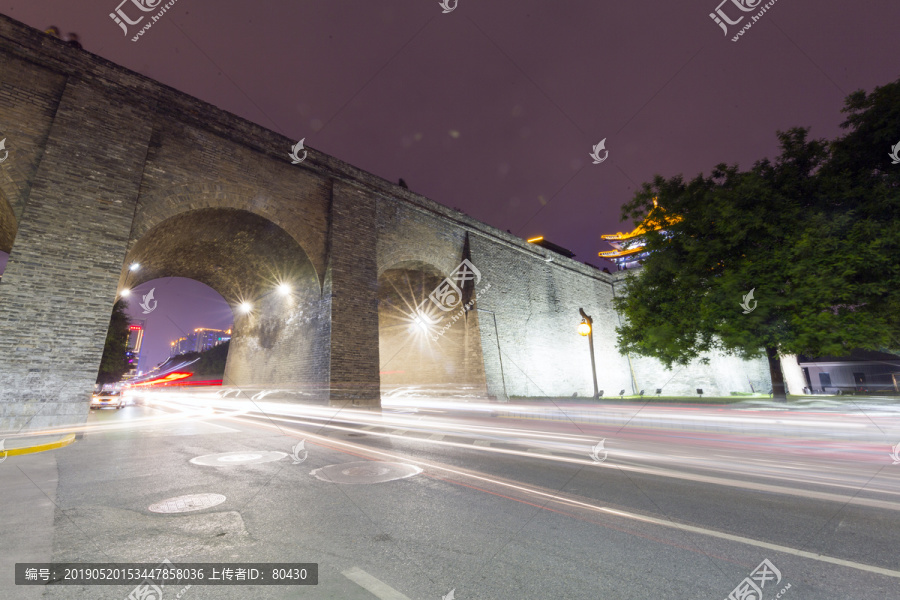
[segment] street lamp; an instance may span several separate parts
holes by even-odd
[[[128,283],[129,279],[133,273],[139,270],[140,264],[134,261],[129,267],[125,279],[123,283],[123,288],[119,295],[121,299],[129,296],[131,292],[130,288],[128,287]]]
[[[579,335],[588,337],[590,352],[593,383],[594,392],[593,397],[595,400],[599,399],[599,392],[596,373],[594,350],[592,334],[592,325],[593,321],[591,317],[585,313],[583,309],[579,307],[579,311],[582,317],[582,321],[578,328]]]

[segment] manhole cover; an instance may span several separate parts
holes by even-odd
[[[367,461],[326,466],[312,471],[312,475],[321,480],[335,483],[352,484],[366,484],[379,483],[411,477],[422,472],[422,468],[402,463]]]
[[[198,494],[184,495],[167,499],[149,506],[149,511],[157,513],[179,513],[200,510],[214,506],[222,503],[227,499],[224,495],[212,493],[202,493]]]
[[[248,464],[255,464],[276,461],[288,456],[286,453],[274,451],[247,451],[243,452],[233,452],[205,455],[191,459],[190,462],[194,464],[208,466],[228,466]]]

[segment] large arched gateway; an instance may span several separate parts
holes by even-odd
[[[125,263],[141,265],[137,271],[124,270],[120,277],[120,289],[125,283],[134,286],[159,277],[184,277],[204,283],[220,294],[234,309],[235,319],[224,381],[229,385],[246,386],[275,385],[300,385],[320,390],[327,384],[327,310],[319,277],[308,256],[295,238],[273,222],[250,211],[231,208],[200,208],[179,213],[157,224],[133,242]]]

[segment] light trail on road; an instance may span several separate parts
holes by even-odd
[[[275,400],[278,390],[263,390],[246,399],[221,397],[240,390],[196,390],[156,391],[142,396],[147,404],[180,414],[183,419],[243,417],[321,433],[366,435],[424,448],[477,452],[488,455],[554,462],[735,488],[895,511],[900,510],[900,473],[887,469],[873,479],[870,475],[888,460],[887,443],[875,444],[872,438],[883,437],[872,419],[877,418],[886,430],[897,429],[900,417],[896,411],[861,416],[839,413],[791,411],[790,419],[773,419],[770,411],[705,408],[651,407],[642,415],[638,406],[602,405],[571,409],[582,418],[605,419],[603,423],[574,423],[569,420],[540,421],[545,430],[535,429],[536,420],[491,416],[503,413],[549,414],[554,408],[559,419],[569,418],[569,407],[416,399],[416,407],[408,397],[395,404],[387,402],[382,412]],[[729,430],[713,435],[707,429],[720,416],[728,423],[759,420],[754,429],[804,421],[803,440],[772,433],[767,437],[740,435]],[[606,441],[606,459],[600,462],[590,458],[591,449],[602,439]],[[831,427],[857,432],[857,436],[836,441],[830,438]],[[649,429],[641,417],[655,424],[678,422],[679,430]],[[786,453],[797,457],[792,461],[786,460]],[[691,423],[700,423],[695,430],[688,428]]]
[[[439,471],[446,474],[521,493],[538,501],[545,501],[544,505],[525,502],[542,510],[547,510],[546,503],[550,502],[577,509],[682,531],[762,548],[817,561],[896,578],[900,578],[900,571],[852,561],[716,530],[678,522],[668,519],[585,502],[565,493],[544,491],[533,486],[507,481],[481,473],[424,460],[406,455],[395,454],[353,443],[305,432],[291,431],[294,435],[310,438],[325,446],[342,448],[357,456],[363,455],[376,456],[381,460],[414,464],[432,472]],[[252,424],[284,432],[278,425],[254,420]],[[248,415],[239,416],[227,415],[226,419],[247,423]],[[522,501],[508,496],[502,496],[518,502]],[[700,549],[690,548],[697,552],[703,553]],[[278,418],[285,423],[289,420]],[[453,482],[452,478],[443,481]],[[900,506],[892,506],[897,510]]]

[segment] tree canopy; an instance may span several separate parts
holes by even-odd
[[[777,133],[781,152],[775,160],[762,159],[744,172],[735,165],[718,164],[709,174],[686,182],[681,175],[666,179],[658,175],[622,208],[622,215],[663,229],[644,235],[649,254],[641,270],[628,276],[626,295],[615,300],[626,321],[617,331],[621,350],[659,359],[667,365],[684,364],[713,349],[749,358],[768,355],[776,396],[784,396],[778,354],[845,355],[855,348],[881,350],[900,348],[900,260],[900,165],[893,165],[888,153],[900,139],[900,80],[871,93],[855,92],[845,100],[847,134],[831,142],[808,139],[808,129],[796,128]],[[751,290],[758,305],[746,315],[740,303]]]
[[[118,382],[129,368],[128,359],[126,355],[129,332],[129,318],[125,311],[128,306],[126,300],[120,299],[114,305],[107,334],[103,353],[96,383],[102,384]]]

